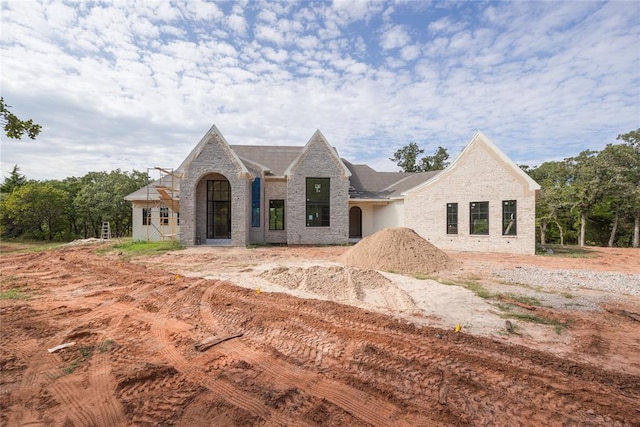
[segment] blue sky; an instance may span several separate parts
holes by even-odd
[[[6,177],[15,163],[32,179],[58,179],[103,170],[144,170],[155,166],[176,168],[214,123],[231,144],[304,145],[318,128],[343,157],[354,163],[367,163],[379,171],[399,170],[389,159],[398,148],[415,141],[430,155],[441,145],[454,157],[479,129],[518,164],[534,165],[575,155],[586,149],[600,150],[618,135],[640,127],[640,3],[587,1],[487,2],[356,1],[298,2],[115,1],[111,2],[6,0],[1,3],[0,65],[1,95],[20,118],[32,118],[44,128],[37,140],[1,140],[1,173]]]

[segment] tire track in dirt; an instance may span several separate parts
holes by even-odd
[[[299,368],[289,363],[282,362],[266,355],[264,351],[257,352],[241,341],[237,340],[227,344],[226,349],[232,349],[236,358],[244,360],[254,366],[258,367],[260,371],[268,373],[270,377],[275,378],[291,387],[296,387],[308,394],[318,396],[327,400],[346,411],[358,419],[373,425],[391,425],[391,420],[397,417],[396,408],[382,401],[377,400],[357,390],[342,384],[325,380],[314,375],[314,379],[309,379],[309,375]],[[292,334],[293,337],[297,336],[299,340],[287,339],[290,346],[284,346],[281,338],[266,340],[267,345],[276,351],[290,357],[292,353],[303,359],[317,361],[316,349],[322,345],[322,339],[318,337],[309,338],[307,342],[299,339],[305,334]],[[209,302],[213,293],[220,291],[218,286],[216,289],[210,288],[204,293],[201,302],[201,316],[206,324],[216,327],[229,318],[226,314],[215,310]],[[275,338],[279,334],[274,330],[271,335]],[[329,347],[331,343],[323,343]],[[373,406],[376,410],[372,411]]]
[[[163,344],[160,353],[168,362],[191,381],[204,387],[220,396],[224,396],[225,400],[237,407],[256,415],[265,420],[269,420],[275,418],[281,425],[285,425],[289,424],[286,419],[278,420],[279,416],[272,413],[261,401],[246,393],[236,388],[233,384],[218,378],[210,378],[206,373],[199,369],[193,367],[193,365],[177,351],[167,336],[163,327],[164,320],[159,320],[152,325],[152,334]]]

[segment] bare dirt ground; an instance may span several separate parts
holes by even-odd
[[[622,273],[634,281],[640,271],[639,250],[595,249],[585,258],[452,253],[456,266],[421,280],[396,274],[344,269],[339,260],[346,247],[192,248],[163,255],[127,260],[115,252],[97,256],[95,247],[71,246],[51,251],[1,254],[0,424],[6,426],[307,425],[340,426],[381,425],[640,425],[640,299],[636,294],[580,288],[565,290],[505,282],[499,271],[527,268]],[[533,315],[556,323],[527,322],[511,316],[512,330],[506,330],[505,314]],[[492,295],[481,298],[470,290],[452,283],[480,286]],[[200,352],[195,344],[234,336]],[[523,304],[521,297],[536,298],[540,305]],[[74,345],[54,352],[46,351],[66,342]]]

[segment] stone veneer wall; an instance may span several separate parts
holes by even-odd
[[[349,181],[335,155],[329,151],[329,147],[317,137],[307,147],[305,152],[290,176],[287,177],[287,195],[285,205],[285,213],[288,244],[342,244],[348,242],[348,196]],[[330,227],[306,227],[306,177],[330,177]]]
[[[405,224],[436,246],[445,250],[534,254],[535,250],[535,191],[531,190],[526,182],[492,150],[481,143],[475,145],[456,162],[455,169],[428,185],[407,194],[405,198]],[[489,235],[470,235],[470,203],[489,201]],[[517,236],[502,236],[502,203],[506,200],[517,200]],[[458,203],[458,234],[452,235],[446,233],[446,223],[447,203]]]
[[[231,243],[236,246],[245,246],[248,242],[248,224],[250,211],[246,204],[250,202],[250,178],[242,173],[241,165],[234,161],[229,147],[216,135],[212,135],[206,142],[200,154],[184,167],[184,175],[180,184],[180,207],[181,211],[180,242],[185,245],[195,245],[197,236],[201,238],[201,243],[205,244],[206,232],[206,180],[224,177],[230,182],[231,190]]]

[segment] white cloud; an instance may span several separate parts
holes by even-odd
[[[387,50],[404,47],[410,40],[410,36],[409,35],[404,27],[400,25],[397,25],[390,28],[383,32],[381,36],[380,44],[383,49]]]
[[[318,127],[346,159],[368,163],[381,170],[398,169],[388,158],[394,150],[415,140],[429,153],[442,144],[453,156],[479,128],[519,163],[535,163],[553,156],[561,158],[614,141],[616,135],[635,128],[640,114],[640,53],[636,47],[640,31],[640,11],[631,3],[520,2],[419,5],[409,2],[263,3],[241,2],[230,5],[196,2],[118,2],[114,4],[60,2],[4,2],[2,8],[0,42],[2,94],[19,116],[32,118],[44,128],[37,141],[2,143],[2,175],[17,163],[29,179],[59,178],[99,170],[176,166],[214,122],[231,143],[303,145]]]

